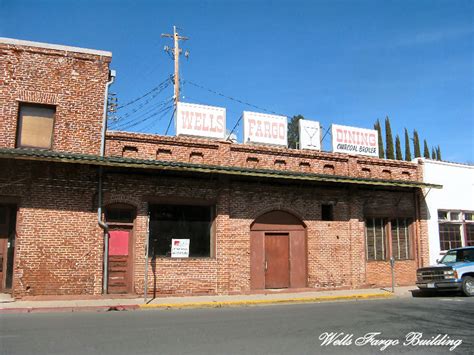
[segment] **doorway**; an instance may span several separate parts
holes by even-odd
[[[265,289],[286,288],[290,287],[290,273],[289,250],[289,233],[265,233]]]
[[[17,209],[15,205],[3,204],[0,207],[0,292],[11,293],[12,288],[13,274],[14,259],[16,227],[16,211]]]
[[[105,211],[106,220],[109,227],[108,256],[107,281],[107,293],[112,294],[127,294],[134,293],[134,223],[136,215],[136,209],[132,206],[124,204],[113,204],[108,206]]]
[[[306,240],[306,228],[302,221],[290,213],[283,211],[271,211],[260,216],[251,224],[250,233],[250,289],[304,288],[307,284],[307,263]]]

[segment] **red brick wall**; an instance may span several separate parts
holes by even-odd
[[[215,226],[215,255],[210,258],[192,258],[185,260],[158,258],[149,264],[149,292],[153,291],[156,283],[157,294],[219,294],[250,292],[250,225],[259,215],[272,210],[285,210],[300,218],[306,227],[308,259],[308,288],[319,288],[379,286],[389,285],[389,262],[365,262],[364,216],[376,212],[385,216],[415,216],[413,192],[409,192],[356,188],[339,185],[326,186],[314,185],[299,185],[254,180],[210,179],[206,176],[180,177],[158,173],[153,175],[129,174],[125,175],[117,172],[105,174],[105,204],[120,202],[135,206],[138,214],[134,224],[134,289],[138,294],[143,293],[144,267],[144,250],[147,234],[147,218],[148,204],[165,199],[188,198],[216,201],[217,215]],[[8,196],[17,198],[19,208],[14,279],[14,295],[18,297],[40,295],[85,295],[100,294],[102,285],[102,232],[97,224],[96,209],[97,167],[63,164],[20,162],[3,159],[0,180],[0,204]],[[397,283],[402,284],[413,284],[417,261],[397,262]],[[335,221],[321,221],[321,204],[334,204]],[[426,234],[420,235],[423,256],[428,245]]]
[[[201,163],[202,164],[264,169],[287,170],[291,171],[357,177],[363,177],[393,180],[421,181],[421,172],[419,166],[415,163],[322,152],[280,148],[242,144],[193,138],[173,137],[112,131],[107,133],[107,139],[106,154],[111,156],[130,157],[129,152],[133,150],[133,157],[143,159]]]
[[[0,43],[0,148],[14,148],[16,144],[16,138],[19,102],[56,105],[56,113],[53,134],[53,150],[67,152],[94,154],[99,154],[102,122],[105,85],[108,79],[108,71],[111,57],[51,49]]]

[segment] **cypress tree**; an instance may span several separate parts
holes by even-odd
[[[441,161],[442,160],[441,155],[441,150],[439,145],[438,145],[436,150],[437,152],[437,160]]]
[[[396,159],[399,160],[403,160],[403,158],[401,150],[401,144],[399,135],[397,133],[396,138],[395,144],[396,148]]]
[[[385,124],[386,142],[386,158],[389,159],[395,159],[394,148],[392,132],[390,123],[388,115],[385,120]]]
[[[378,140],[379,156],[380,158],[384,158],[385,154],[384,153],[384,146],[382,136],[382,131],[379,119],[378,118],[376,122],[374,125],[374,129],[377,130],[378,134]]]
[[[426,139],[424,139],[424,151],[423,155],[426,159],[430,159],[430,153],[428,145]]]
[[[296,115],[291,118],[287,128],[288,142],[288,147],[291,148],[296,149],[299,143],[299,120],[305,118],[301,115]]]
[[[408,132],[406,128],[405,129],[405,160],[407,161],[411,161],[412,159],[410,146],[410,142]]]
[[[433,160],[437,160],[437,155],[434,147],[432,147],[431,154],[431,159]]]
[[[415,130],[414,129],[413,136],[414,154],[414,158],[421,157],[421,152],[419,139],[418,134],[419,133]]]

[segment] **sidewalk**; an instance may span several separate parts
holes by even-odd
[[[85,311],[97,312],[148,309],[192,308],[244,306],[290,303],[304,303],[351,300],[358,300],[400,297],[410,297],[414,286],[396,287],[394,295],[387,289],[368,289],[346,290],[320,291],[281,293],[277,291],[270,291],[265,294],[239,295],[205,296],[165,297],[150,299],[145,303],[143,298],[119,299],[99,299],[79,300],[15,301],[4,297],[0,299],[0,313],[76,312]]]

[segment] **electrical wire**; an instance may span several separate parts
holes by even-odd
[[[167,135],[170,127],[176,112],[176,106],[174,110],[173,109],[173,114],[172,114],[168,124],[168,126],[165,132],[165,135]]]
[[[126,125],[124,125],[116,129],[122,130],[126,130],[137,126],[143,123],[148,121],[152,118],[165,111],[168,110],[174,106],[168,106],[163,108],[162,108],[158,111],[138,121],[133,121]]]
[[[150,95],[158,90],[160,90],[163,85],[167,84],[166,88],[172,81],[171,77],[168,77],[162,82],[158,85],[139,97],[136,98],[122,105],[117,107],[117,111],[118,110],[133,104],[137,102]]]
[[[250,103],[244,101],[230,96],[226,95],[214,90],[195,83],[188,80],[186,80],[182,83],[187,83],[192,85],[196,87],[207,91],[217,95],[228,99],[239,103],[251,107],[270,113],[287,117],[291,117],[289,116],[284,114],[280,114],[271,110],[266,109]]]

